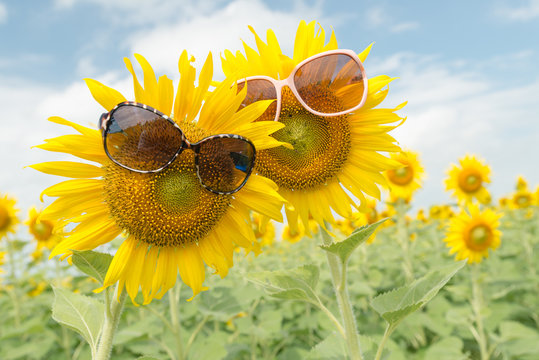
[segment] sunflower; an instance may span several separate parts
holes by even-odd
[[[2,266],[3,266],[5,262],[4,259],[6,252],[4,251],[0,251],[0,269],[0,273],[3,273],[4,271],[1,267]]]
[[[523,176],[519,176],[517,179],[517,181],[515,187],[517,191],[528,189],[528,184],[526,180]]]
[[[522,188],[524,189],[518,190],[514,193],[513,194],[511,200],[511,207],[514,209],[520,209],[527,208],[532,205],[534,201],[533,196],[533,194],[526,188]]]
[[[463,210],[459,215],[451,219],[445,241],[450,250],[450,254],[456,254],[456,261],[468,259],[468,263],[477,263],[481,262],[483,258],[487,258],[489,254],[488,249],[494,250],[499,247],[501,234],[499,230],[501,214],[496,213],[490,209],[486,209],[481,212],[477,204],[468,204],[468,212]]]
[[[277,139],[292,144],[294,148],[289,149],[282,146],[260,152],[256,168],[259,173],[275,181],[279,187],[279,193],[292,205],[285,208],[289,226],[293,233],[299,232],[298,222],[303,223],[305,229],[309,229],[309,217],[322,226],[326,222],[335,224],[334,212],[344,218],[352,216],[353,207],[364,208],[356,203],[357,198],[364,204],[365,194],[380,199],[379,185],[386,186],[382,172],[399,164],[379,152],[400,152],[399,147],[388,132],[401,124],[405,120],[395,113],[403,107],[405,103],[393,108],[376,108],[388,94],[387,86],[394,79],[384,75],[370,78],[368,82],[368,93],[365,105],[355,112],[335,117],[316,116],[303,108],[287,86],[283,88],[279,122],[286,124],[285,128],[272,135]],[[244,43],[245,56],[239,50],[235,54],[227,50],[222,58],[222,66],[224,74],[240,79],[250,76],[268,76],[275,79],[287,78],[298,63],[316,54],[339,48],[333,31],[326,45],[325,31],[314,22],[301,21],[296,34],[292,58],[283,53],[272,29],[267,31],[267,42],[263,41],[254,30],[250,28],[255,38],[257,51]],[[345,95],[340,99],[329,93],[322,99],[312,99],[326,112],[333,112],[349,99]],[[370,51],[371,46],[358,55],[363,62]],[[261,119],[273,120],[274,116],[267,112]],[[327,102],[328,96],[333,100]]]
[[[71,154],[96,164],[73,162],[51,162],[36,164],[33,168],[45,173],[73,178],[43,190],[43,194],[58,198],[42,212],[41,219],[59,219],[59,229],[71,223],[79,224],[65,233],[67,237],[52,250],[51,257],[58,255],[69,256],[73,250],[88,250],[109,242],[122,234],[127,235],[115,255],[107,272],[102,289],[119,282],[119,292],[126,290],[133,302],[140,289],[146,305],[154,298],[161,298],[175,283],[179,271],[182,281],[192,289],[193,297],[204,290],[205,264],[222,277],[226,276],[233,263],[234,244],[250,250],[256,242],[249,220],[250,212],[254,211],[282,222],[281,208],[284,200],[277,192],[275,182],[253,173],[242,189],[232,195],[223,195],[210,192],[201,185],[196,174],[193,151],[185,150],[163,171],[156,173],[136,173],[117,166],[106,156],[100,131],[82,126],[53,116],[50,121],[74,128],[80,134],[62,136],[48,140],[37,148]],[[157,80],[153,70],[144,57],[135,55],[143,71],[145,86],[140,85],[130,59],[125,59],[126,66],[132,75],[136,101],[148,105],[173,118],[191,142],[196,142],[209,135],[220,133],[234,133],[250,139],[259,151],[282,144],[268,135],[284,126],[273,122],[253,122],[268,106],[269,102],[256,103],[239,112],[235,112],[246,92],[238,92],[232,81],[225,81],[212,92],[208,92],[213,72],[212,58],[210,53],[199,75],[198,86],[194,85],[197,76],[196,69],[189,63],[195,60],[184,51],[179,58],[180,79],[175,97],[172,81],[165,74]],[[126,99],[117,91],[94,80],[85,79],[93,97],[108,111]]]
[[[408,150],[398,153],[392,153],[391,158],[399,162],[400,166],[395,169],[390,169],[385,172],[385,176],[390,187],[390,195],[393,203],[399,199],[403,199],[407,203],[411,200],[413,193],[421,187],[424,174],[424,170],[419,159],[418,153]]]
[[[38,211],[35,207],[31,207],[29,211],[29,218],[25,223],[28,227],[29,231],[37,242],[37,251],[39,251],[43,248],[52,249],[56,244],[60,242],[61,238],[58,234],[54,232],[55,225],[54,221],[41,219],[40,216],[42,211]],[[36,256],[38,255],[36,252]]]
[[[7,233],[14,233],[17,225],[19,221],[17,215],[18,210],[15,206],[17,201],[5,194],[0,194],[0,239],[7,235]]]
[[[534,194],[528,189],[528,185],[525,179],[521,176],[519,176],[516,183],[515,187],[516,191],[512,195],[510,204],[512,209],[520,209],[527,208],[534,204]]]
[[[489,166],[475,156],[467,155],[463,158],[459,159],[459,165],[453,164],[448,172],[448,177],[445,181],[447,191],[453,191],[453,196],[457,198],[460,202],[469,203],[475,199],[484,204],[488,203],[490,199],[489,193],[485,187],[485,183],[490,183],[490,170]]]
[[[282,235],[282,239],[290,243],[295,243],[301,240],[306,234],[305,228],[304,227],[302,223],[300,223],[294,228],[289,225],[285,225],[283,228]]]
[[[252,218],[253,229],[258,246],[258,248],[270,246],[274,243],[275,237],[275,225],[265,217],[264,217],[256,213],[251,214]]]

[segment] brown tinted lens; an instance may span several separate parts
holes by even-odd
[[[242,185],[249,175],[254,164],[255,150],[251,143],[241,139],[210,137],[200,143],[198,155],[198,173],[203,184],[210,189],[217,192],[227,193],[235,191]]]
[[[238,92],[243,89],[246,84],[247,86],[247,94],[239,109],[240,110],[249,105],[260,100],[273,100],[277,99],[276,90],[272,82],[262,79],[254,79],[238,83]],[[257,120],[271,121],[275,119],[276,115],[277,102],[275,100]]]
[[[359,64],[352,58],[348,55],[342,54],[331,54],[313,60],[305,64],[298,69],[294,76],[294,84],[302,100],[312,109],[319,112],[327,114],[335,113],[348,110],[353,108],[361,103],[364,91],[364,79]]]
[[[182,136],[180,131],[168,120],[149,110],[135,106],[127,105],[118,108],[113,112],[105,135],[105,146],[110,156],[119,163],[132,169],[144,171],[158,170],[167,164],[181,147],[182,143]]]

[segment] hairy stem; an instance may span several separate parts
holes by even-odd
[[[359,336],[355,320],[346,285],[346,264],[343,264],[342,269],[339,262],[339,258],[334,254],[326,251],[326,256],[332,277],[334,289],[344,325],[345,334],[345,338],[347,345],[350,359],[355,360],[363,360],[363,358],[360,347]],[[332,243],[331,237],[324,228],[320,227],[320,230],[324,244],[328,245]]]
[[[111,355],[113,339],[120,320],[126,297],[126,291],[123,291],[117,300],[116,299],[118,291],[120,291],[118,283],[117,285],[112,300],[109,300],[109,292],[105,292],[106,299],[105,318],[97,351],[96,360],[109,360]]]

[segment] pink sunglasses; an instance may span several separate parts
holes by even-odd
[[[252,76],[238,81],[238,92],[247,84],[247,94],[240,108],[261,100],[276,100],[259,119],[267,119],[273,117],[276,122],[281,111],[282,97],[281,92],[283,87],[287,86],[305,109],[317,116],[337,116],[346,114],[357,110],[363,106],[366,100],[368,91],[367,78],[364,68],[356,53],[352,50],[341,49],[323,52],[308,58],[297,65],[286,79],[277,80],[267,76]]]

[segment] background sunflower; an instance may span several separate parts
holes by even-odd
[[[0,240],[9,233],[14,233],[18,224],[19,220],[17,216],[18,209],[16,207],[16,199],[11,197],[6,194],[0,194]]]
[[[459,165],[453,164],[448,172],[448,177],[445,181],[447,191],[452,191],[452,194],[459,202],[468,203],[476,199],[484,204],[490,202],[490,195],[485,185],[490,182],[490,168],[484,162],[474,155],[467,155],[463,158],[459,159]]]
[[[468,259],[468,263],[478,263],[489,256],[489,249],[494,250],[498,248],[500,244],[501,233],[498,229],[500,225],[501,214],[496,213],[490,209],[480,210],[478,205],[471,204],[467,207],[467,211],[463,210],[460,214],[451,219],[445,240],[446,244],[450,249],[450,254],[456,254],[456,260]]]

